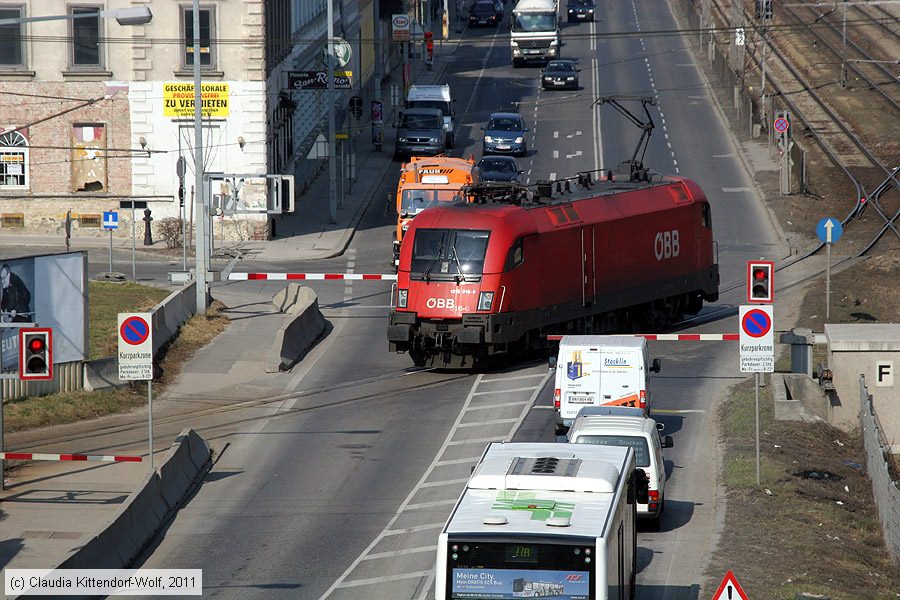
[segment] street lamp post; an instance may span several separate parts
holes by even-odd
[[[195,141],[194,146],[195,202],[195,221],[197,229],[195,240],[196,306],[198,315],[205,315],[207,308],[207,272],[208,274],[206,231],[208,220],[208,212],[206,208],[206,197],[203,188],[202,111],[200,33],[200,17],[199,0],[193,0],[193,66],[194,88],[194,131]]]
[[[328,159],[329,173],[329,223],[337,223],[336,173],[336,129],[334,71],[334,29],[333,0],[326,0],[327,6],[327,54],[326,58],[327,66],[327,93],[328,133],[329,155]]]

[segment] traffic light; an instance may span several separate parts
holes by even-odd
[[[773,282],[774,264],[772,261],[748,261],[747,298],[748,302],[753,303],[764,303],[771,304],[774,300],[774,286]]]
[[[52,330],[48,328],[21,328],[19,332],[19,379],[24,380],[47,380],[52,379]]]

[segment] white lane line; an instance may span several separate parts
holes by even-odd
[[[404,510],[417,510],[427,508],[433,508],[443,506],[448,506],[456,504],[457,498],[453,498],[449,499],[410,504],[407,505]]]
[[[482,392],[477,392],[472,395],[474,396],[479,396],[497,394],[501,394],[518,392],[523,391],[531,391],[535,389],[534,385],[528,387],[518,388],[498,390],[493,390]]]
[[[593,20],[590,24],[590,49],[593,51],[597,49],[596,30],[596,24]]]
[[[553,137],[554,139],[558,139],[559,135],[559,133],[558,131],[554,131],[553,133]]]
[[[553,158],[555,159],[559,157],[559,151],[557,150],[553,150]]]
[[[707,98],[707,96],[690,96],[689,94],[688,98],[692,100],[706,100]]]
[[[734,156],[733,152],[728,154],[715,154],[711,156],[714,158],[733,158]]]
[[[432,488],[446,486],[450,485],[465,484],[468,480],[468,478],[461,478],[459,479],[455,479],[438,481],[425,483],[421,485],[421,488]]]
[[[527,400],[516,402],[509,402],[475,406],[469,408],[469,411],[484,410],[492,410],[509,407],[518,406],[525,404]]]
[[[566,138],[571,139],[574,137],[583,135],[582,134],[582,131],[577,131],[573,134],[568,134],[567,133]]]
[[[422,476],[398,508],[395,514],[381,531],[363,551],[332,584],[320,597],[320,600],[327,598],[340,586],[345,582],[347,578],[356,568],[367,554],[371,552],[385,536],[385,531],[389,531],[409,505],[414,497],[418,493],[421,484],[425,483],[439,462],[439,457],[443,455],[457,431],[458,426],[462,421],[464,415],[474,396],[475,391],[483,378],[483,374],[478,374],[466,398],[462,407],[442,444],[438,449],[431,463]]]
[[[707,412],[702,409],[655,409],[651,411],[655,414],[701,414]]]
[[[695,66],[691,63],[676,63],[675,67],[693,67]]]
[[[538,405],[531,407],[534,409],[539,409],[556,410],[554,406],[544,405]],[[652,412],[656,412],[658,411],[654,411]]]
[[[492,437],[471,439],[452,441],[447,444],[449,446],[456,446],[474,444],[486,444],[495,442],[499,442],[503,440],[503,436],[494,436]]]
[[[751,188],[747,187],[723,187],[721,191],[728,193],[742,193],[751,192]]]
[[[480,383],[488,383],[501,382],[524,379],[536,378],[537,377],[542,378],[546,375],[542,373],[535,373],[531,374],[521,375],[516,376],[506,377],[499,377],[491,379],[485,379]]]
[[[555,181],[557,173],[555,172],[551,172],[550,175],[550,179],[551,181]]]
[[[473,463],[477,463],[481,459],[481,455],[477,456],[457,459],[451,459],[439,461],[436,464],[436,466],[446,466],[462,464]]]
[[[385,531],[385,536],[402,535],[436,529],[442,529],[445,525],[444,521],[439,523],[433,523],[421,525],[398,529]]]
[[[566,157],[569,159],[580,156],[582,156],[583,152],[581,150],[577,150],[575,153],[571,154],[566,154]]]
[[[429,570],[395,575],[342,582],[342,583],[327,591],[326,594],[330,594],[333,589],[365,586],[416,578],[427,576],[432,572]]]
[[[437,545],[433,545],[431,546],[413,548],[395,551],[389,551],[371,554],[366,557],[365,560],[372,560],[386,558],[393,558],[401,556],[419,553],[435,551],[437,550]]]
[[[468,116],[471,110],[472,104],[479,95],[478,92],[478,87],[482,79],[488,62],[489,62],[494,45],[497,39],[497,36],[491,36],[491,43],[486,54],[485,55],[471,95],[466,107],[465,112]]]
[[[509,418],[505,419],[497,419],[486,421],[480,422],[466,423],[460,424],[459,428],[477,427],[493,425],[513,423],[517,421],[517,418]]]

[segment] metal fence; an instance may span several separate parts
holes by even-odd
[[[860,424],[863,435],[867,458],[867,469],[873,488],[874,497],[886,544],[895,561],[900,562],[900,492],[897,481],[892,480],[885,457],[890,451],[890,446],[884,436],[883,431],[874,412],[872,397],[868,392],[864,376],[860,375],[859,383],[860,389]]]

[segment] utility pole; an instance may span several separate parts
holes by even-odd
[[[846,48],[847,44],[847,2],[846,0],[842,3],[843,9],[843,14],[842,37],[843,43],[842,47],[841,78],[841,87],[845,88],[847,84],[847,52]]]
[[[329,155],[328,159],[329,171],[329,223],[337,223],[336,182],[336,131],[335,104],[334,69],[334,29],[333,0],[327,0],[327,51],[326,55],[328,86],[327,94],[328,112],[328,133]]]
[[[199,0],[193,0],[193,64],[194,86],[194,131],[195,137],[194,160],[196,207],[196,216],[195,221],[197,229],[195,245],[196,295],[197,314],[205,315],[207,310],[207,275],[208,269],[206,249],[207,245],[206,238],[207,214],[203,184],[202,116],[200,30],[200,15]]]

